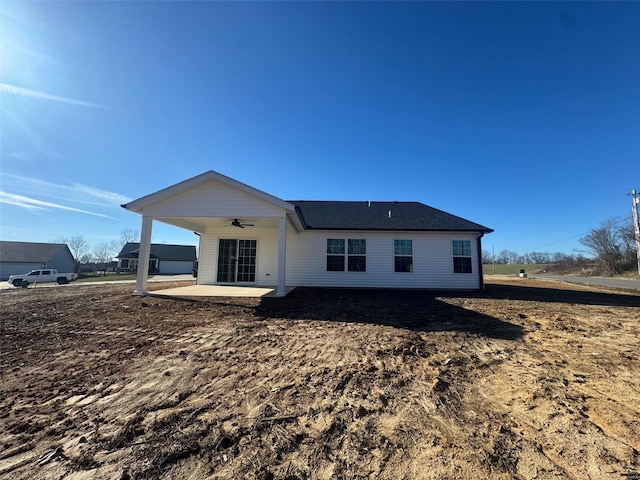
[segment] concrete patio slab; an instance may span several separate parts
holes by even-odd
[[[276,297],[276,287],[255,287],[233,286],[207,285],[192,285],[181,287],[150,291],[148,295],[156,295],[180,297],[196,297],[200,296],[211,297]],[[285,287],[286,295],[296,287]]]

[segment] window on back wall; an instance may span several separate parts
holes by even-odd
[[[413,272],[413,263],[412,240],[403,240],[399,239],[394,241],[394,272]]]
[[[345,243],[344,239],[327,239],[327,271],[344,271],[345,267]]]
[[[348,239],[348,271],[355,272],[362,272],[366,271],[366,239]]]
[[[454,273],[472,273],[471,240],[452,240],[453,263]]]
[[[345,271],[345,262],[349,272],[362,272],[366,271],[366,239],[339,239],[327,239],[327,271]]]

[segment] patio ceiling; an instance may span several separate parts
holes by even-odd
[[[278,228],[279,219],[271,217],[267,218],[253,217],[155,217],[154,220],[185,229],[200,233],[206,233],[222,229],[228,230],[233,232],[238,231],[244,231],[249,233],[252,228]],[[288,224],[297,231],[302,230],[298,220],[293,221],[288,215]],[[232,221],[237,219],[243,224],[249,224],[243,229],[232,225]]]

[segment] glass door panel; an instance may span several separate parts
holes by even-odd
[[[238,240],[238,256],[237,279],[238,282],[248,282],[250,283],[255,282],[256,266],[257,242],[256,240]]]
[[[255,283],[256,274],[257,240],[233,239],[220,239],[219,244],[217,282],[224,283]]]
[[[236,263],[237,239],[219,239],[219,246],[218,261],[217,280],[218,282],[227,283],[235,283],[236,279]]]

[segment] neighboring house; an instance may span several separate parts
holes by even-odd
[[[60,272],[66,273],[75,272],[75,261],[71,252],[66,244],[0,241],[0,280],[7,280],[9,276],[23,274],[35,269],[47,268],[56,269]]]
[[[197,284],[276,286],[276,296],[284,296],[288,286],[423,288],[428,289],[483,289],[481,257],[481,237],[492,229],[417,202],[285,201],[213,171],[205,173],[125,204],[123,208],[142,215],[140,262],[146,264],[154,250],[150,243],[153,221],[159,221],[192,231],[200,236]],[[146,293],[147,269],[141,267],[138,272],[136,293]]]
[[[179,245],[151,244],[150,246],[149,265],[148,272],[155,274],[173,274],[192,273],[196,260],[196,246]],[[117,271],[121,272],[137,272],[140,243],[127,242],[117,257],[118,261]]]

